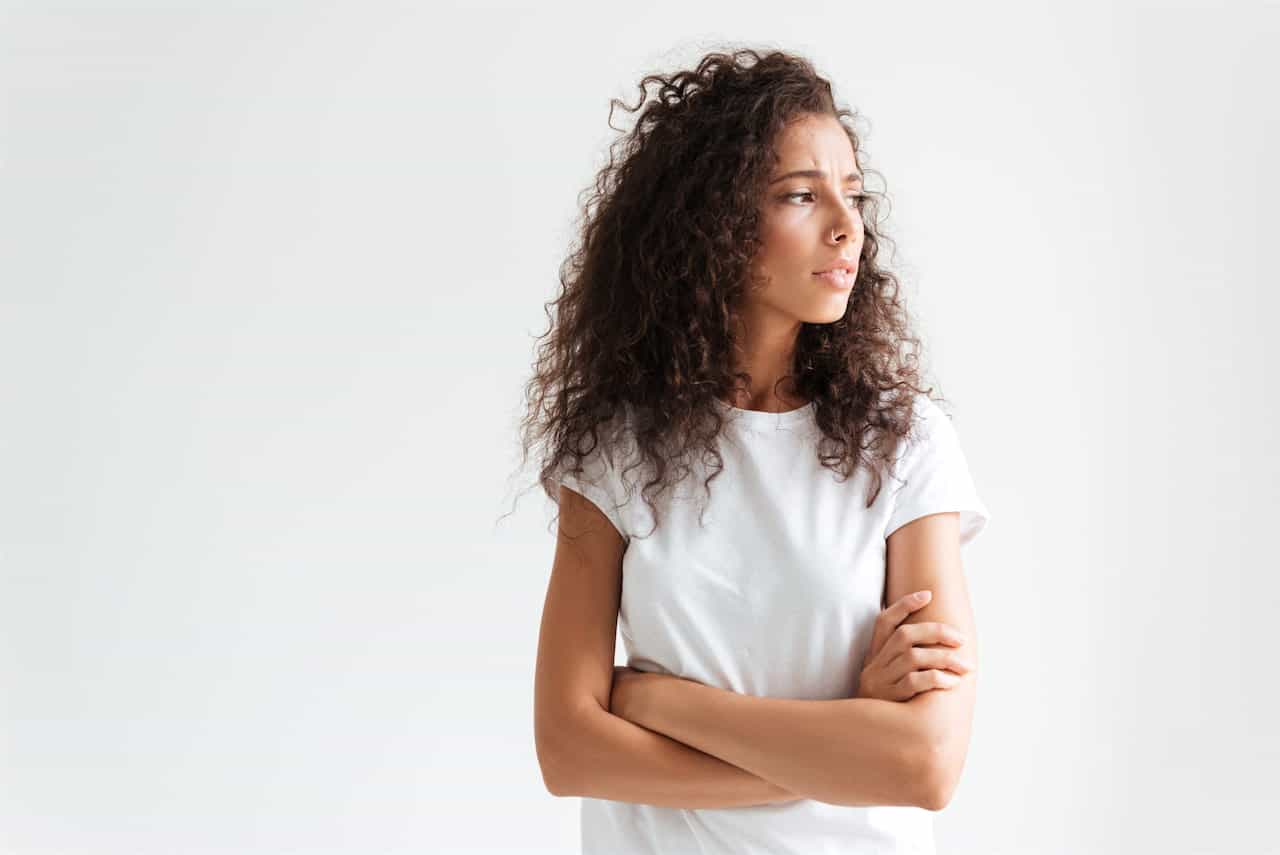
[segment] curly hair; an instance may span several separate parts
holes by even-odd
[[[651,477],[641,491],[657,522],[661,515],[654,499],[690,473],[689,458],[696,452],[715,467],[702,486],[708,492],[724,464],[716,443],[724,419],[715,403],[749,387],[750,375],[732,370],[738,314],[744,295],[759,284],[749,268],[759,246],[760,205],[771,173],[779,164],[774,142],[790,121],[814,114],[835,116],[849,137],[859,169],[860,138],[848,123],[858,115],[835,104],[830,83],[806,59],[785,52],[744,49],[706,54],[693,70],[643,76],[636,106],[611,98],[610,128],[615,105],[638,115],[633,128],[614,143],[586,201],[579,239],[560,268],[561,293],[544,307],[550,320],[525,390],[526,411],[521,421],[523,462],[535,444],[545,447],[538,482],[559,508],[558,478],[566,469],[578,475],[608,426],[624,422],[642,459]],[[798,396],[814,404],[814,416],[822,434],[817,450],[819,462],[846,479],[864,465],[871,473],[868,507],[881,490],[881,474],[910,430],[914,395],[933,391],[919,388],[918,338],[912,336],[895,275],[879,267],[878,193],[867,190],[861,202],[865,237],[845,315],[830,324],[802,323],[795,344],[791,378]]]

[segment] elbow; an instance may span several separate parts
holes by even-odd
[[[917,777],[920,788],[917,801],[919,807],[935,812],[944,810],[950,803],[958,784],[960,764],[955,761],[952,753],[943,749],[932,750],[924,761]]]
[[[567,785],[566,776],[560,765],[560,761],[549,758],[544,748],[538,747],[537,752],[543,784],[549,794],[556,797],[566,797],[571,795],[570,789]]]
[[[923,792],[916,805],[926,810],[936,812],[944,810],[950,803],[952,791],[944,784],[938,782],[936,778],[928,778],[923,788]]]
[[[537,757],[544,787],[549,794],[556,797],[566,797],[578,794],[570,783],[570,778],[563,755],[554,754],[550,748],[539,742],[536,747]]]
[[[544,787],[549,794],[556,797],[567,797],[579,794],[572,785],[569,764],[570,754],[563,748],[560,738],[540,733],[535,740],[535,748]]]
[[[580,739],[587,730],[582,719],[569,714],[535,716],[535,749],[544,786],[548,793],[557,797],[582,796],[580,774],[582,750]]]
[[[569,797],[577,794],[575,791],[565,785],[562,779],[550,777],[544,770],[543,779],[544,785],[546,790],[551,796],[559,798]]]

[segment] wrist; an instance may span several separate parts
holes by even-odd
[[[661,708],[658,696],[664,685],[677,678],[664,674],[640,671],[626,666],[615,666],[609,711],[615,715],[642,726],[653,728],[651,721],[654,714]]]
[[[626,718],[639,725],[655,729],[657,717],[662,708],[665,691],[676,678],[670,675],[655,673],[646,673],[632,685],[628,697]]]

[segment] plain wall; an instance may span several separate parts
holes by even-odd
[[[609,97],[635,100],[642,74],[686,67],[715,47],[780,47],[808,55],[867,124],[865,165],[883,175],[896,271],[993,521],[967,560],[983,652],[974,736],[958,795],[935,819],[940,853],[1280,853],[1271,822],[1280,797],[1280,704],[1271,666],[1280,587],[1273,529],[1280,502],[1277,426],[1277,55],[1280,9],[1273,4],[649,3],[642,5],[41,3],[0,5],[0,853],[9,854],[577,852],[579,802],[546,793],[533,751],[532,692],[537,630],[554,547],[550,502],[515,465],[520,399],[584,190],[604,161]]]

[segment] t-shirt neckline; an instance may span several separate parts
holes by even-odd
[[[808,419],[816,405],[811,401],[794,410],[775,412],[761,411],[738,408],[727,403],[718,398],[714,398],[715,403],[721,410],[745,425],[759,427],[770,427],[780,425],[790,425]]]

